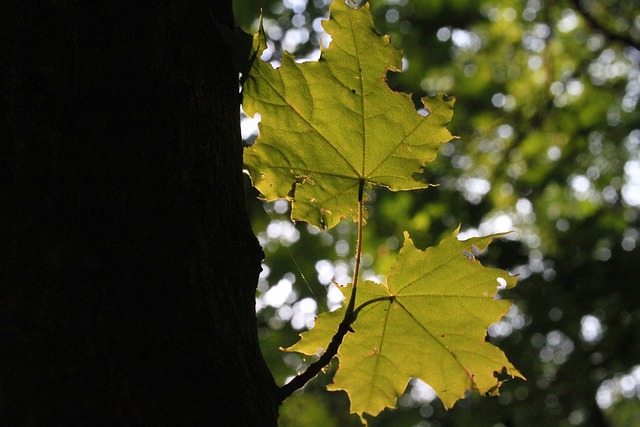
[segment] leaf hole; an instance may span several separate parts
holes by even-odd
[[[466,250],[465,249],[462,253],[470,260],[475,260],[475,254],[474,256],[473,252]]]

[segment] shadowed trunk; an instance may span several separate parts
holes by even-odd
[[[0,6],[0,38],[5,46],[0,58],[0,154],[0,343],[0,425],[277,425],[277,390],[259,351],[255,322],[254,293],[262,254],[248,224],[243,200],[241,146],[239,133],[237,73],[214,21],[232,26],[231,1],[194,1],[121,2],[53,1],[45,2],[9,1]]]

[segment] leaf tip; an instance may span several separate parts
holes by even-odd
[[[405,231],[403,232],[404,242],[400,249],[400,254],[401,254],[410,249],[416,249],[416,247],[413,241],[410,236],[409,231]],[[395,268],[392,269],[395,270]]]
[[[258,31],[253,37],[253,51],[261,53],[266,49],[267,45],[266,38],[266,34],[264,29],[263,18],[263,11],[261,8],[260,13]]]

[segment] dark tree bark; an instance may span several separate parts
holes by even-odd
[[[0,8],[1,71],[0,112],[0,425],[74,425],[273,426],[277,417],[277,389],[259,351],[253,297],[262,254],[247,219],[243,197],[241,147],[239,132],[237,72],[215,23],[232,26],[231,0],[174,0],[110,2],[50,0],[46,2],[4,0]]]

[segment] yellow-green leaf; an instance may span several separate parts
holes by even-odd
[[[331,5],[331,18],[322,24],[333,39],[328,49],[324,49],[318,62],[297,63],[290,54],[284,52],[281,66],[276,69],[261,60],[255,61],[243,89],[243,109],[250,116],[261,114],[260,134],[255,144],[245,149],[244,160],[254,184],[267,200],[292,198],[292,220],[303,220],[321,228],[331,228],[344,217],[355,217],[360,184],[383,186],[395,191],[428,187],[421,174],[424,165],[435,158],[438,147],[452,138],[445,126],[451,119],[454,100],[443,94],[423,102],[431,114],[424,118],[417,112],[409,95],[390,90],[386,82],[387,70],[400,71],[402,63],[402,53],[390,44],[390,37],[376,35],[368,5],[355,9],[338,0]],[[254,37],[254,50],[261,52],[267,47],[263,30]]]
[[[361,416],[365,413],[376,415],[386,407],[394,407],[398,396],[402,394],[410,378],[420,378],[434,389],[446,407],[450,407],[469,390],[477,390],[481,393],[494,393],[500,384],[494,374],[506,368],[511,375],[520,376],[519,372],[512,366],[500,349],[485,341],[488,327],[506,314],[512,303],[495,298],[500,279],[508,288],[516,285],[516,278],[503,270],[485,267],[473,257],[474,248],[484,249],[496,235],[463,241],[457,240],[457,231],[436,246],[423,251],[415,248],[408,235],[386,283],[363,282],[358,286],[356,298],[356,320],[352,325],[354,332],[346,335],[338,353],[339,368],[329,389],[347,391],[351,401],[351,410]],[[344,308],[328,315],[320,315],[313,330],[303,333],[301,341],[288,350],[313,355],[329,341],[343,315]],[[350,285],[342,289],[348,301],[352,289]]]

